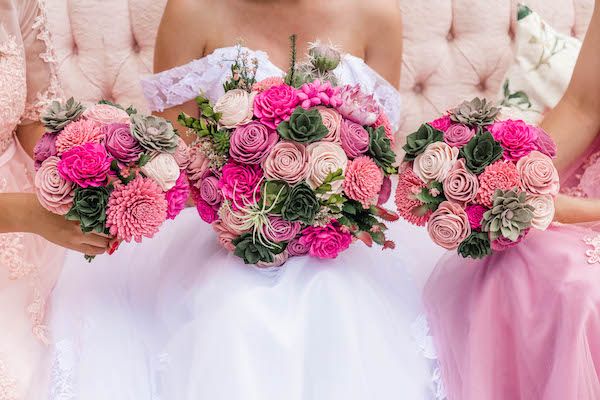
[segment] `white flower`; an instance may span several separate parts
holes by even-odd
[[[455,147],[450,146],[444,142],[434,142],[427,147],[423,153],[416,157],[413,166],[413,172],[426,183],[433,181],[438,181],[443,182],[450,172],[458,159],[459,149]]]
[[[179,178],[180,172],[179,166],[173,155],[166,153],[160,153],[141,168],[142,173],[156,182],[161,188],[165,192],[174,187],[178,178]]]
[[[531,224],[533,228],[540,230],[546,230],[553,220],[554,219],[555,209],[554,198],[550,195],[528,195],[526,202],[534,208],[533,217]]]
[[[322,185],[329,174],[341,170],[345,173],[348,163],[348,159],[346,153],[340,145],[332,142],[318,142],[310,144],[307,148],[309,169],[306,181],[313,190]],[[328,193],[341,193],[343,181],[337,180],[331,184],[332,190]]]
[[[234,89],[225,93],[217,102],[213,108],[215,112],[223,114],[222,115],[218,123],[222,126],[230,129],[243,124],[250,122],[253,116],[253,105],[255,93],[251,94],[241,89]]]

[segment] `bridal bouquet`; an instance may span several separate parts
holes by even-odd
[[[551,159],[556,156],[556,145],[543,130],[519,120],[499,120],[499,109],[483,100],[477,98],[469,102],[465,102],[442,117],[424,125],[407,137],[405,161],[405,168],[400,174],[395,200],[400,216],[418,226],[426,225],[430,236],[435,243],[449,250],[456,250],[463,257],[480,258],[516,245],[533,229],[545,230],[554,219],[554,199],[559,190],[559,177]]]
[[[391,148],[392,130],[384,113],[373,97],[362,92],[358,86],[336,86],[332,71],[340,61],[339,53],[326,46],[316,45],[311,50],[311,64],[292,68],[285,78],[273,77],[256,83],[255,75],[257,64],[241,52],[232,68],[232,77],[224,85],[225,93],[213,106],[203,97],[197,98],[200,117],[195,119],[182,113],[179,122],[199,135],[191,150],[192,156],[188,170],[193,196],[202,219],[213,226],[222,245],[249,264],[264,266],[280,266],[290,257],[308,255],[320,258],[334,258],[349,247],[356,237],[371,247],[374,242],[384,247],[393,247],[393,242],[386,240],[383,220],[392,221],[399,219],[397,215],[381,208],[391,193],[390,175],[396,173],[394,153]]]
[[[109,102],[101,102],[87,109],[80,103],[70,99],[64,103],[54,102],[42,115],[41,120],[47,130],[34,149],[35,169],[35,189],[40,203],[48,210],[69,220],[78,221],[83,232],[95,232],[111,235],[115,239],[109,252],[114,252],[121,241],[141,241],[143,237],[152,237],[167,218],[174,218],[184,207],[189,194],[189,186],[186,175],[183,171],[189,161],[188,149],[169,122],[161,118],[141,115],[131,108],[126,110]]]

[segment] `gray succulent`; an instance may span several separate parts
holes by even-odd
[[[76,120],[81,116],[85,109],[81,103],[76,101],[72,97],[63,103],[54,100],[49,107],[42,114],[40,119],[49,132],[54,132],[52,133],[60,132],[67,125],[71,122]]]
[[[482,231],[490,233],[490,240],[495,240],[501,236],[516,242],[522,232],[531,226],[534,208],[530,205],[526,203],[526,193],[521,191],[513,190],[504,191],[500,190],[495,191],[493,201],[493,207],[484,213],[482,224]]]
[[[452,110],[450,112],[450,117],[453,122],[471,126],[488,125],[493,123],[500,112],[500,108],[495,106],[493,103],[487,101],[486,99],[474,98],[473,100],[464,102]]]
[[[169,122],[162,118],[154,116],[142,116],[135,114],[131,116],[132,124],[132,134],[138,141],[143,148],[150,151],[174,153],[178,146],[178,137],[173,127]]]

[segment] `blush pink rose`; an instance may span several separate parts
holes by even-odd
[[[344,191],[348,198],[358,201],[366,208],[376,204],[379,196],[379,193],[383,184],[384,175],[382,171],[371,158],[364,156],[355,159],[349,164],[345,174],[345,178],[343,182]]]
[[[455,250],[471,233],[471,229],[468,216],[465,211],[461,206],[451,202],[446,201],[441,203],[437,210],[430,217],[427,227],[429,235],[436,244],[448,250]]]
[[[528,195],[526,202],[533,207],[533,217],[531,223],[532,227],[542,231],[547,229],[554,219],[555,211],[555,207],[554,198],[550,195]]]
[[[210,168],[210,160],[203,150],[200,141],[190,147],[190,161],[186,169],[187,174],[191,185],[199,189],[200,185],[202,179]]]
[[[58,165],[58,171],[64,179],[71,181],[83,188],[92,187],[100,187],[105,185],[110,171],[112,159],[108,154],[104,146],[94,143],[88,143],[72,148],[63,154]]]
[[[497,122],[489,126],[488,129],[496,141],[500,143],[504,149],[504,158],[511,161],[516,161],[533,151],[538,149],[536,143],[538,139],[538,131],[524,122],[519,120],[507,120]]]
[[[217,233],[219,244],[229,252],[233,252],[235,249],[235,245],[231,242],[238,237],[227,229],[227,228],[222,225],[220,221],[216,221],[212,223],[213,230]]]
[[[445,132],[449,129],[452,124],[452,123],[451,119],[449,115],[445,115],[429,123],[432,127],[443,132]]]
[[[260,183],[263,178],[263,172],[259,165],[241,165],[230,161],[224,165],[221,171],[221,176],[218,184],[225,198],[232,201],[232,206],[234,210],[239,209],[248,205],[255,204],[260,198],[260,191],[259,189]]]
[[[230,155],[232,159],[241,164],[259,164],[264,160],[272,148],[277,142],[279,138],[278,133],[274,130],[269,128],[257,121],[254,121],[247,124],[239,126],[235,129],[231,135],[230,144]]]
[[[178,136],[178,146],[173,154],[174,158],[181,169],[186,169],[189,165],[191,161],[190,148],[182,138]]]
[[[348,163],[348,159],[343,149],[338,144],[329,142],[317,142],[309,144],[306,149],[308,154],[309,162],[309,168],[306,180],[311,188],[315,189],[322,185],[327,177],[332,173],[340,170],[345,174]],[[342,181],[340,180],[331,183],[331,191],[328,193],[340,193],[342,190]]]
[[[352,235],[341,227],[337,222],[334,221],[322,227],[318,226],[312,226],[308,227],[302,231],[302,235],[300,239],[301,244],[309,248],[309,254],[314,257],[325,259],[334,259],[342,252],[349,248],[352,241]]]
[[[484,214],[488,209],[482,205],[476,204],[466,206],[465,211],[467,213],[470,225],[472,230],[478,230],[481,228]]]
[[[73,205],[74,191],[73,184],[62,177],[59,173],[57,167],[60,160],[57,156],[50,156],[42,162],[40,167],[35,176],[35,187],[37,196],[40,203],[47,210],[55,214],[66,215]]]
[[[299,104],[298,92],[296,88],[283,84],[282,85],[274,86],[255,96],[254,103],[254,115],[259,119],[261,123],[272,129],[276,129],[281,122],[288,120],[295,109]]]
[[[301,229],[302,225],[300,222],[290,222],[278,216],[272,215],[268,216],[269,224],[264,224],[262,232],[265,238],[276,243],[280,243],[289,241],[298,235]]]
[[[369,140],[370,142],[369,134],[362,125],[348,120],[343,120],[340,129],[340,136],[342,147],[350,160],[365,154],[369,148]]]
[[[100,125],[92,121],[84,119],[79,120],[68,124],[58,136],[55,143],[57,154],[61,155],[65,152],[75,147],[88,143],[100,143],[105,137]]]
[[[475,198],[479,189],[479,182],[477,176],[471,172],[466,168],[464,159],[459,159],[454,166],[443,182],[444,194],[448,200],[458,203],[464,207],[467,203],[472,202]]]
[[[88,120],[97,123],[98,125],[111,124],[130,124],[130,117],[126,111],[117,107],[106,104],[97,104],[87,109],[83,114],[83,117]]]
[[[163,191],[167,191],[174,187],[180,175],[180,168],[172,154],[166,153],[159,153],[142,167],[141,170],[146,176],[157,182]]]
[[[221,114],[221,118],[218,120],[220,125],[226,128],[233,128],[239,125],[246,124],[252,119],[253,113],[253,105],[255,93],[248,93],[247,91],[240,89],[234,89],[229,91],[228,91],[220,98],[219,98],[214,107],[214,111]]]
[[[444,141],[451,146],[456,147],[461,147],[467,144],[475,135],[475,130],[461,124],[455,124],[446,129],[444,133]]]
[[[353,86],[347,85],[342,88],[340,93],[341,99],[341,105],[337,108],[343,117],[363,126],[370,126],[374,124],[380,113],[380,107],[372,94],[368,95],[362,92],[360,85],[358,84]]]
[[[298,183],[306,178],[309,169],[308,158],[308,154],[305,146],[299,143],[282,141],[274,145],[268,157],[263,161],[262,166],[266,178],[270,180],[281,180],[293,185]]]
[[[330,142],[341,143],[340,132],[342,119],[341,115],[335,109],[322,106],[320,106],[315,108],[317,109],[321,115],[323,124],[328,130],[328,134],[320,140]]]
[[[247,222],[244,218],[244,215],[242,211],[234,211],[228,206],[224,206],[219,209],[219,214],[221,221],[222,226],[228,230],[235,235],[239,236],[249,231]]]
[[[517,162],[516,167],[519,173],[523,189],[532,194],[541,195],[550,195],[555,196],[560,191],[559,175],[550,157],[537,151],[533,151],[528,155],[522,158]]]
[[[443,142],[436,142],[428,145],[424,152],[418,155],[414,161],[413,166],[414,173],[425,182],[438,181],[442,182],[450,172],[458,159],[459,153],[459,149],[451,146]]]

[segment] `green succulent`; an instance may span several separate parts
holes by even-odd
[[[316,108],[310,110],[306,110],[301,107],[297,107],[292,114],[289,120],[280,123],[277,129],[278,132],[283,139],[294,141],[301,143],[310,143],[321,139],[327,135],[328,131],[322,121],[322,116]]]
[[[506,191],[496,190],[493,197],[493,204],[492,208],[484,213],[482,224],[482,231],[490,233],[490,240],[493,241],[501,236],[505,237],[513,242],[517,240],[523,231],[530,227],[533,216],[534,207],[526,203],[526,192],[511,190]]]
[[[82,232],[92,232],[102,233],[105,231],[106,215],[108,200],[110,194],[108,189],[104,187],[90,187],[88,188],[77,188],[75,192],[73,205],[65,217],[69,220],[79,221]]]
[[[502,158],[504,151],[500,143],[495,140],[490,132],[486,131],[482,132],[480,131],[464,146],[460,150],[460,154],[465,160],[466,167],[472,172],[476,174],[482,173],[487,166]]]
[[[309,225],[313,223],[315,217],[320,209],[320,203],[312,189],[306,183],[300,183],[291,189],[281,210],[283,219],[290,221],[300,221]]]
[[[465,258],[481,259],[492,253],[491,252],[491,244],[487,233],[477,232],[473,232],[470,236],[461,243],[458,248],[458,251],[461,256]]]
[[[377,128],[366,127],[367,132],[368,130],[370,140],[369,145],[369,152],[376,164],[386,172],[389,173],[393,173],[393,165],[396,160],[396,155],[391,146],[391,141],[386,135],[384,127],[381,126]]]
[[[500,112],[500,108],[489,102],[485,99],[476,98],[470,101],[465,101],[455,108],[450,113],[450,117],[453,122],[471,126],[475,126],[488,125],[493,123]]]
[[[429,144],[436,142],[443,141],[443,137],[444,133],[428,124],[422,124],[417,131],[407,136],[406,143],[403,147],[405,154],[404,161],[413,161],[419,154],[423,153]]]
[[[250,233],[246,233],[231,241],[235,247],[234,254],[243,259],[245,264],[258,264],[259,262],[272,263],[275,255],[279,254],[285,250],[285,244],[273,244],[269,247],[265,246],[259,240],[255,240],[254,235]]]
[[[83,113],[85,109],[82,104],[74,100],[74,98],[70,98],[64,103],[53,101],[41,116],[40,120],[47,129],[48,131],[56,133],[61,131],[67,125],[71,122],[77,120]]]

